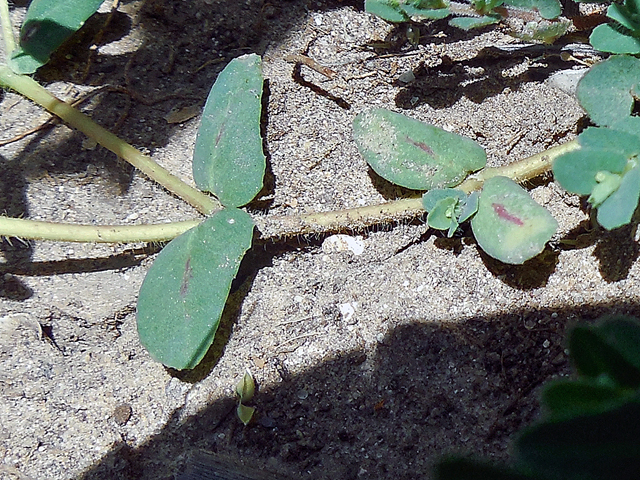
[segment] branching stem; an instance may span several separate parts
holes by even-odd
[[[136,149],[96,123],[83,113],[57,98],[50,93],[30,77],[16,74],[6,65],[0,65],[0,85],[10,88],[25,96],[59,117],[64,121],[69,124],[128,162],[149,177],[196,208],[200,212],[207,215],[220,208],[220,204],[214,199],[185,183]]]
[[[256,223],[264,238],[272,238],[280,236],[290,236],[337,231],[361,230],[374,225],[387,222],[401,221],[416,217],[424,213],[421,198],[413,198],[389,202],[381,205],[369,206],[331,212],[257,218]],[[550,171],[554,160],[561,155],[568,152],[580,148],[576,139],[505,166],[499,167],[487,167],[469,177],[461,184],[455,187],[469,193],[481,188],[485,180],[495,176],[506,176],[520,183],[534,178]]]
[[[394,201],[383,204],[336,211],[296,215],[255,217],[254,220],[263,240],[289,236],[316,234],[334,231],[356,231],[365,229],[374,225],[411,219],[424,214],[421,198],[413,198]],[[198,220],[152,225],[104,226],[61,224],[4,217],[0,217],[0,235],[6,237],[75,242],[92,242],[121,243],[170,240],[199,224]],[[467,193],[480,189],[486,179],[496,176],[507,176],[518,182],[523,182],[550,171],[553,162],[558,156],[578,148],[578,142],[574,140],[503,167],[488,167],[471,176],[457,187]]]

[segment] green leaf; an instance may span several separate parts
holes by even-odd
[[[608,378],[621,388],[630,388],[634,389],[640,387],[640,325],[636,319],[624,316],[604,317],[595,327],[575,327],[569,335],[569,346],[571,357],[578,372],[582,375],[596,379]]]
[[[640,153],[640,137],[626,132],[607,128],[588,128],[579,137],[580,149],[568,153],[555,160],[553,167],[554,176],[561,186],[568,191],[582,195],[590,195],[589,202],[598,209],[597,221],[605,228],[610,230],[629,223],[638,204],[640,193],[640,170],[638,166],[638,157]],[[617,122],[616,128],[624,124]]]
[[[479,17],[457,17],[450,20],[449,23],[452,26],[462,29],[466,31],[476,28],[481,28],[493,24],[500,22],[500,17],[496,16],[486,15]]]
[[[623,55],[621,56],[613,56],[606,60],[593,66],[581,80],[577,88],[577,96],[581,104],[595,123],[601,126],[612,126],[631,114],[635,101],[634,96],[638,93],[636,89],[640,80],[640,60],[634,57]]]
[[[452,197],[448,197],[437,202],[436,206],[430,211],[427,217],[427,222],[429,227],[440,230],[448,230],[448,235],[450,238],[458,227],[458,223],[456,219],[455,210],[458,203],[457,199]]]
[[[533,478],[505,468],[497,467],[483,462],[479,462],[463,458],[452,458],[439,461],[435,466],[433,480],[527,480]]]
[[[263,80],[260,57],[254,54],[248,54],[232,60],[219,75],[209,94],[203,113],[196,141],[193,160],[193,173],[195,181],[199,189],[215,194],[223,205],[238,207],[249,203],[262,188],[266,162],[262,147],[262,139],[260,134],[261,102],[263,87]]]
[[[607,10],[607,16],[618,23],[623,27],[633,32],[640,30],[640,23],[638,22],[637,13],[634,13],[630,7],[632,3],[626,1],[623,5],[615,3],[610,5]]]
[[[561,380],[553,382],[546,385],[542,393],[541,402],[552,419],[566,419],[575,417],[580,415],[598,413],[619,405],[626,399],[626,392],[610,385],[604,385],[594,380],[588,379],[582,379],[573,381]]]
[[[579,136],[579,143],[582,148],[589,148],[602,149],[621,154],[628,158],[635,156],[640,155],[640,131],[635,135],[613,129],[606,128],[588,127]]]
[[[461,202],[466,199],[466,195],[463,191],[455,189],[447,188],[449,189],[434,189],[430,190],[423,195],[422,200],[423,207],[427,212],[431,212],[441,200],[445,199],[452,198],[456,199],[456,204],[459,200]]]
[[[637,400],[604,412],[593,415],[584,415],[562,421],[541,423],[527,430],[516,442],[516,455],[522,465],[543,478],[569,480],[636,480],[640,471],[640,405]]]
[[[617,30],[610,24],[602,24],[595,27],[590,36],[589,40],[592,46],[599,51],[618,54],[636,54],[640,53],[640,39]]]
[[[179,369],[193,369],[202,359],[213,341],[231,286],[242,258],[251,245],[253,230],[253,221],[249,215],[238,209],[225,209],[218,212],[197,226],[171,241],[160,253],[146,276],[139,293],[137,323],[140,340],[153,358],[167,366]]]
[[[468,197],[463,191],[454,189],[433,189],[424,194],[422,198],[422,202],[424,209],[428,212],[427,221],[429,227],[440,230],[448,230],[448,237],[451,237],[457,229],[460,223],[468,219],[477,209],[477,191]],[[471,198],[471,204],[468,203]]]
[[[620,148],[611,148],[603,143],[599,149],[596,143],[593,147],[583,147],[582,137],[578,137],[582,148],[565,154],[557,158],[553,164],[553,173],[555,178],[565,190],[581,195],[589,195],[598,184],[596,177],[599,172],[606,171],[613,173],[622,173],[626,167],[628,159],[627,152]],[[609,130],[608,135],[594,135],[594,139],[598,137],[605,141],[611,138],[616,138],[622,141],[631,136],[625,133]],[[589,144],[594,143],[589,139]]]
[[[460,213],[458,220],[461,223],[468,220],[470,218],[476,213],[478,209],[479,197],[479,192],[475,191],[469,195],[465,201]]]
[[[450,10],[446,7],[432,8],[417,8],[410,5],[406,5],[403,9],[406,14],[411,18],[424,19],[428,19],[435,20],[445,18],[451,14]]]
[[[557,18],[562,13],[562,6],[558,0],[505,0],[504,5],[512,6],[513,7],[528,10],[537,10],[543,18],[548,20]]]
[[[527,192],[509,178],[499,176],[488,179],[485,183],[479,199],[478,211],[472,219],[471,223],[474,235],[481,248],[489,255],[505,263],[514,264],[521,264],[539,254],[557,229],[557,222],[548,211],[534,201]]]
[[[236,386],[236,393],[239,398],[241,402],[249,402],[253,398],[255,391],[255,382],[250,372],[247,370],[240,381]]]
[[[630,223],[639,201],[640,197],[640,166],[636,166],[622,177],[619,187],[598,207],[597,218],[598,223],[606,229],[611,230]]]
[[[378,16],[387,21],[395,23],[401,23],[409,20],[408,16],[400,6],[399,2],[395,0],[365,0],[365,11]]]
[[[246,406],[241,403],[239,403],[237,407],[237,415],[244,425],[248,425],[250,422],[255,412],[255,408],[253,407]]]
[[[75,32],[82,27],[87,19],[95,13],[104,0],[33,0],[29,6],[21,28],[19,46],[11,54],[9,65],[15,73],[24,74],[34,73],[38,68],[47,63],[52,53],[61,45]]]
[[[469,173],[481,169],[486,163],[486,154],[482,148],[471,140],[385,109],[376,109],[361,113],[355,118],[353,124],[355,140],[360,152],[371,167],[378,175],[393,183],[410,189],[425,190],[455,186],[461,182]]]

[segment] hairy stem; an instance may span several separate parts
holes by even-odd
[[[7,237],[15,237],[23,239],[49,240],[71,242],[122,243],[128,243],[162,241],[170,240],[199,224],[199,220],[149,225],[115,225],[109,226],[81,225],[64,224],[5,217],[0,216],[0,235]]]
[[[462,190],[467,193],[480,189],[485,181],[496,176],[506,176],[519,183],[535,178],[551,170],[553,162],[555,159],[564,154],[579,148],[579,142],[575,139],[560,145],[556,146],[534,155],[507,165],[499,167],[487,167],[470,176],[456,188]]]
[[[379,205],[362,207],[332,212],[257,218],[255,220],[263,238],[276,238],[280,236],[292,236],[335,231],[361,230],[376,224],[408,220],[424,214],[421,197],[394,201]],[[468,193],[480,189],[486,179],[496,176],[507,176],[520,183],[531,179],[550,171],[554,160],[561,155],[580,147],[576,139],[508,165],[500,167],[487,167],[469,177],[461,184],[455,187]]]
[[[220,208],[219,202],[185,183],[148,157],[107,130],[101,127],[87,116],[54,96],[32,79],[26,76],[13,73],[7,65],[0,65],[0,84],[16,91],[40,105],[86,135],[128,162],[149,177],[192,205],[203,214],[207,215]]]
[[[3,36],[5,47],[5,53],[7,58],[15,48],[16,45],[12,26],[10,19],[9,9],[7,0],[0,0],[0,24],[2,28]]]
[[[261,217],[253,217],[263,240],[274,239],[281,237],[314,234],[336,231],[359,231],[378,224],[409,220],[424,214],[421,197],[394,201],[383,204],[336,211],[296,215]],[[121,226],[104,226],[61,224],[4,217],[0,217],[0,236],[19,238],[75,242],[93,242],[122,243],[170,240],[199,224],[199,220],[151,225]],[[488,167],[470,177],[457,187],[467,193],[480,189],[486,179],[496,176],[507,176],[518,182],[523,182],[550,171],[553,161],[560,155],[579,148],[578,140],[574,140],[503,167]]]

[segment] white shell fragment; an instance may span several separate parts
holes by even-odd
[[[342,234],[338,234],[327,237],[322,244],[322,251],[327,254],[347,251],[351,251],[355,255],[363,254],[365,246],[362,237],[354,237]]]
[[[358,302],[354,302],[350,303],[339,304],[338,306],[340,313],[343,319],[346,323],[349,323],[356,312],[358,306]]]

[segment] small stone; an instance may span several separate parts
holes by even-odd
[[[401,74],[398,78],[399,83],[408,84],[412,82],[416,79],[415,75],[412,70],[408,70]]]
[[[132,414],[132,407],[128,404],[119,404],[114,410],[113,414],[113,418],[116,423],[121,426],[125,425],[129,420]]]

